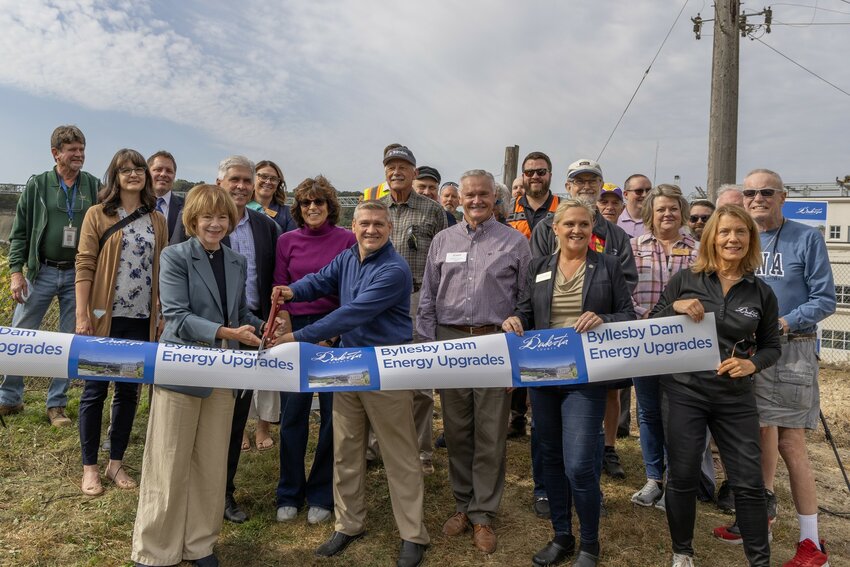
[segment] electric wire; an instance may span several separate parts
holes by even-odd
[[[850,92],[845,90],[831,82],[792,59],[765,42],[761,39],[756,37],[754,40],[760,43],[802,69],[845,95],[850,96]]]
[[[610,134],[603,147],[596,159],[597,163],[599,161],[628,110],[661,51],[680,18],[689,0],[685,0],[683,5],[670,28],[665,36],[653,58],[640,80],[636,88]]]

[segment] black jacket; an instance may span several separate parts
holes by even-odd
[[[582,294],[582,311],[591,311],[600,316],[605,323],[632,320],[636,319],[630,292],[627,286],[620,263],[614,257],[588,250]],[[527,285],[519,300],[515,315],[520,318],[524,329],[548,329],[551,312],[551,304],[558,261],[558,253],[532,259],[529,268]],[[550,278],[538,281],[537,275],[548,272],[553,273]]]
[[[604,218],[598,212],[594,217],[593,234],[605,241],[604,251],[606,255],[616,256],[620,262],[629,294],[633,291],[638,281],[638,275],[628,234],[622,229]],[[556,249],[556,239],[552,228],[553,224],[553,217],[547,217],[539,222],[533,230],[530,242],[532,257],[548,256],[554,253]]]
[[[181,217],[184,204],[184,199],[172,192],[172,193],[168,209],[168,213],[167,222],[169,239],[175,233],[175,229],[178,225],[182,226],[182,221]]]

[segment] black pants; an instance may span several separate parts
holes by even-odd
[[[668,523],[674,552],[693,556],[693,534],[695,522],[697,488],[700,480],[700,465],[706,439],[706,425],[710,429],[724,462],[729,483],[734,493],[738,526],[742,535],[744,552],[751,566],[768,567],[770,563],[770,553],[765,493],[762,475],[758,414],[752,389],[725,396],[717,394],[716,390],[709,395],[703,395],[680,384],[671,383],[672,377],[662,381],[662,417],[666,436],[670,476],[665,494]]]
[[[109,381],[86,380],[80,400],[79,411],[79,427],[83,465],[96,465],[103,419],[103,407],[108,394]],[[114,395],[111,412],[111,427],[109,432],[110,444],[110,459],[121,461],[128,445],[138,401],[139,384],[132,382],[114,382]],[[119,317],[112,317],[109,337],[114,338],[148,341],[150,337],[150,320]]]

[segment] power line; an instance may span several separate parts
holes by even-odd
[[[640,80],[635,90],[605,143],[596,160],[598,162],[602,156],[617,129],[633,101],[665,44],[680,18],[689,0],[685,0],[684,4],[664,38],[656,53]]]
[[[850,22],[828,22],[806,23],[788,23],[784,22],[774,21],[772,25],[800,27],[817,26],[831,26],[850,25]]]
[[[834,13],[845,14],[850,14],[850,12],[845,12],[845,11],[823,8],[817,5],[790,3],[780,2],[782,3],[774,3],[770,6],[790,6],[808,8],[812,8],[816,11],[822,11]]]
[[[850,93],[822,77],[779,51],[759,38],[752,38],[756,41],[764,45],[776,53],[802,69],[812,75],[834,88],[844,94],[850,97]]]

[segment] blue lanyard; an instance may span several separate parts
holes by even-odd
[[[78,184],[79,184],[79,173],[77,178],[71,188],[71,194],[68,193],[69,189],[68,187],[60,175],[56,172],[57,179],[65,194],[66,206],[66,210],[69,220],[69,227],[73,222],[73,209],[76,197]]]

